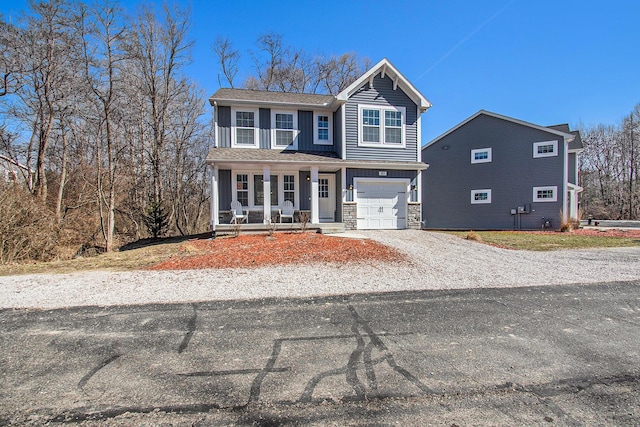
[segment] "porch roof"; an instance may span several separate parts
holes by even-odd
[[[347,160],[339,158],[335,152],[310,152],[290,150],[257,149],[247,148],[211,148],[207,157],[207,163],[211,165],[238,165],[257,164],[286,165],[302,167],[314,166],[339,169],[343,167],[365,169],[423,170],[429,168],[424,162],[412,161],[370,160]]]

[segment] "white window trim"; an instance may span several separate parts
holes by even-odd
[[[333,145],[333,114],[330,112],[324,112],[314,111],[313,116],[313,121],[314,143],[316,145]],[[328,131],[329,135],[328,136],[329,140],[318,140],[318,124],[317,120],[318,116],[328,116],[328,120],[329,126]]]
[[[358,146],[367,147],[403,148],[406,148],[406,108],[399,106],[390,106],[359,104],[358,107]],[[368,142],[363,142],[363,132],[362,115],[364,109],[371,110],[378,110],[380,113],[380,123],[379,127],[380,131],[380,142],[376,143]],[[401,143],[385,143],[385,111],[394,111],[402,113],[401,136]]]
[[[487,163],[492,162],[492,148],[488,148],[476,149],[472,149],[471,152],[471,162],[472,164],[481,163]],[[486,152],[489,154],[488,155],[487,159],[475,159],[475,154],[478,153]]]
[[[259,121],[259,109],[253,108],[231,108],[231,115],[232,137],[231,146],[234,148],[259,148],[259,130],[260,126]],[[254,145],[242,144],[236,144],[237,138],[236,112],[254,112]]]
[[[538,158],[551,157],[558,156],[558,140],[549,141],[533,142],[533,157]],[[538,153],[538,147],[545,145],[553,145],[553,152],[547,153]]]
[[[299,134],[298,119],[298,112],[291,110],[277,110],[271,109],[271,148],[280,150],[289,149],[298,150],[298,138]],[[293,117],[293,142],[286,146],[276,145],[276,134],[277,130],[286,130],[284,129],[276,129],[276,114],[291,114]]]
[[[231,176],[232,196],[232,201],[237,201],[237,190],[235,186],[237,181],[237,174],[244,174],[248,175],[248,193],[249,205],[244,207],[250,210],[263,210],[263,204],[255,205],[254,194],[254,175],[263,175],[263,170],[232,170]],[[272,169],[270,175],[278,177],[278,197],[279,205],[272,205],[271,208],[276,209],[282,208],[284,203],[284,175],[292,175],[294,178],[294,209],[298,210],[300,205],[299,202],[300,189],[299,172],[296,170],[288,172],[284,171],[273,171]]]
[[[471,190],[471,204],[488,204],[492,203],[492,190],[490,189],[477,189],[475,190]],[[487,200],[476,200],[475,197],[476,194],[480,194],[482,193],[487,193],[488,197]]]
[[[533,187],[533,202],[557,202],[558,192],[558,187],[556,186],[541,186],[539,187]],[[546,190],[552,190],[553,192],[553,197],[551,198],[538,198],[538,193],[539,191],[543,191]]]

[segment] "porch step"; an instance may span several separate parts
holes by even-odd
[[[320,224],[319,227],[319,232],[322,234],[327,234],[344,233],[346,230],[343,223],[328,223],[326,224]]]

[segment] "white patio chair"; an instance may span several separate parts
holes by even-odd
[[[290,218],[292,223],[294,222],[294,207],[292,203],[292,202],[288,200],[284,202],[283,207],[282,209],[279,209],[279,218],[281,224],[283,219],[284,218]]]
[[[237,201],[233,201],[231,204],[232,217],[231,222],[236,224],[244,222],[248,222],[248,210],[244,209],[241,203]]]

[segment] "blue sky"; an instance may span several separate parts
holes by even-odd
[[[640,102],[640,3],[636,0],[510,0],[334,1],[254,1],[182,0],[192,11],[191,37],[195,42],[187,74],[202,87],[207,96],[218,88],[216,63],[211,47],[217,36],[228,37],[243,56],[239,81],[250,71],[252,64],[248,51],[254,47],[258,36],[266,32],[281,33],[287,43],[310,53],[333,54],[352,52],[368,57],[375,63],[385,56],[434,104],[423,116],[423,145],[479,110],[484,109],[541,125],[568,123],[572,125],[616,124]],[[18,14],[27,2],[22,0],[1,0],[0,11],[5,16]],[[125,9],[132,11],[140,1],[121,1]]]

